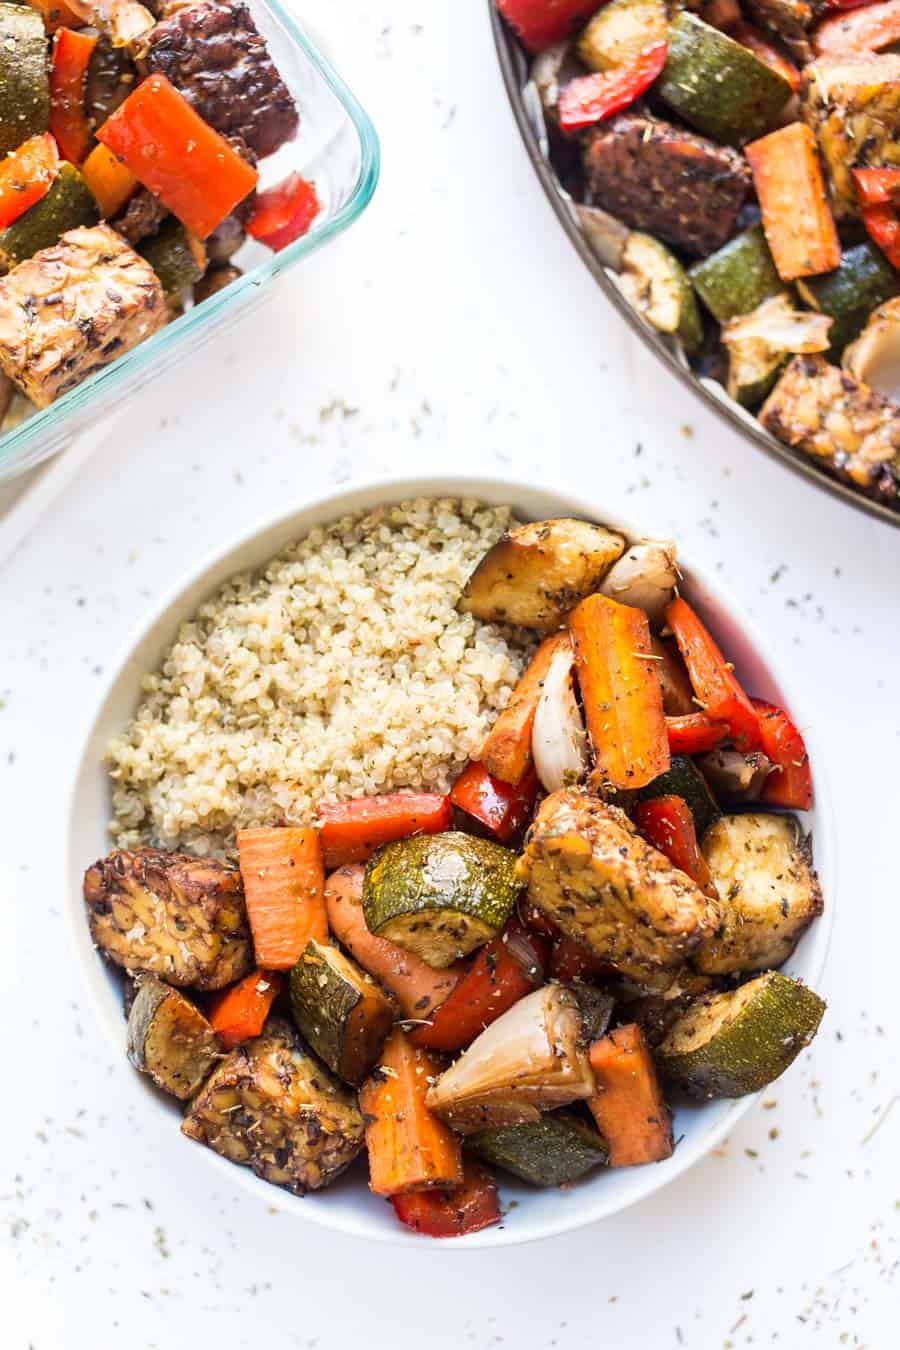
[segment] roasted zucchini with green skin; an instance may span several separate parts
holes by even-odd
[[[422,835],[388,844],[367,864],[363,895],[364,916],[369,931],[414,953],[435,969],[444,969],[502,931],[514,907],[520,887],[515,879],[516,854],[496,843],[455,831],[434,835]]]
[[[757,224],[739,234],[714,253],[690,267],[689,275],[695,289],[706,307],[720,323],[754,310],[765,300],[782,292],[784,285],[776,269],[761,225]]]
[[[486,621],[510,623],[549,632],[559,627],[565,615],[597,587],[610,567],[624,552],[626,541],[622,536],[596,525],[568,517],[525,524],[508,532],[484,556],[466,584],[459,607]]]
[[[708,974],[723,974],[771,969],[785,963],[811,922],[823,912],[823,900],[818,880],[810,865],[808,842],[794,816],[765,813],[750,813],[723,817],[706,833],[701,847],[720,901],[721,921],[715,932],[705,939],[692,958],[697,969]]]
[[[63,234],[78,227],[95,225],[99,220],[99,212],[95,199],[78,169],[66,162],[61,165],[57,179],[45,197],[0,233],[0,268],[8,272],[21,262],[57,243]]]
[[[739,1097],[762,1089],[779,1077],[815,1036],[827,1005],[809,988],[772,970],[731,991],[706,996],[694,1002],[674,1024],[654,1054],[664,1075],[694,1097],[703,1099]]]
[[[140,976],[137,982],[136,992],[128,1016],[127,1055],[134,1067],[150,1076],[159,1087],[182,1101],[192,1097],[222,1057],[221,1042],[205,1017],[182,993],[152,976]]]
[[[667,29],[668,53],[665,67],[656,88],[660,98],[690,125],[722,144],[736,146],[760,137],[773,128],[792,91],[788,81],[743,46],[688,12],[680,11]]]
[[[679,260],[661,243],[650,235],[635,230],[629,237],[623,255],[619,286],[632,306],[656,331],[679,338],[688,354],[693,353],[700,347],[703,337],[703,328],[694,293],[687,275]]]
[[[900,294],[900,278],[873,243],[865,241],[850,248],[843,248],[840,266],[834,271],[818,276],[799,279],[795,284],[805,304],[834,320],[830,334],[832,355],[837,356],[861,333],[873,311],[884,302]]]
[[[469,1137],[466,1145],[485,1161],[510,1173],[526,1183],[536,1187],[556,1187],[571,1183],[608,1161],[608,1150],[602,1135],[572,1112],[564,1110],[545,1114],[537,1122],[481,1131]]]
[[[19,147],[26,139],[48,131],[50,106],[48,52],[47,39],[43,19],[39,13],[25,6],[0,3],[0,158]]]
[[[721,812],[706,781],[690,757],[676,754],[671,757],[670,768],[638,792],[638,800],[645,800],[673,794],[683,799],[691,811],[698,840],[702,838],[711,825],[721,817]]]
[[[135,852],[117,851],[95,863],[85,874],[84,893],[93,941],[109,959],[130,972],[154,973],[172,985],[214,991],[234,982],[253,968],[253,954],[239,871],[212,860],[144,848]]]
[[[357,1087],[374,1067],[394,1020],[394,1007],[372,978],[335,947],[322,945],[312,940],[290,974],[290,997],[293,1016],[303,1036],[313,1050],[338,1077]]]
[[[354,1094],[302,1048],[291,1026],[279,1019],[271,1018],[261,1036],[250,1040],[228,1055],[192,1102],[181,1128],[183,1133],[239,1165],[250,1167],[257,1176],[299,1195],[327,1186],[357,1157],[364,1147],[364,1122]]]
[[[611,0],[591,19],[578,41],[576,47],[577,56],[591,70],[602,71],[632,64],[648,44],[665,39],[668,20],[664,0]]]
[[[729,358],[727,392],[744,406],[756,406],[768,395],[785,363],[795,354],[813,354],[828,350],[832,320],[825,315],[795,308],[789,295],[782,293],[768,299],[748,314],[735,317],[722,325],[720,336]]]
[[[207,270],[208,258],[203,242],[190,233],[179,221],[172,217],[163,224],[158,233],[142,244],[138,250],[155,272],[167,297],[180,297],[181,293],[201,280]]]

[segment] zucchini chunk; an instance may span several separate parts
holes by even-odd
[[[697,969],[710,975],[771,969],[788,960],[803,933],[823,909],[823,899],[816,875],[810,867],[808,842],[794,816],[765,813],[750,813],[723,817],[705,835],[701,849],[720,900],[721,921],[716,931],[706,938],[693,957]]]
[[[619,287],[633,308],[658,332],[677,337],[689,354],[695,352],[702,344],[703,328],[694,292],[684,268],[675,256],[661,243],[650,235],[635,230],[629,237],[624,251]]]
[[[99,208],[80,171],[68,162],[61,164],[58,176],[47,195],[0,233],[0,268],[8,272],[23,261],[56,244],[67,231],[80,227],[96,225],[99,220]]]
[[[48,52],[47,40],[43,19],[38,12],[23,5],[2,3],[0,7],[0,158],[18,148],[26,139],[48,131],[50,106]]]
[[[670,795],[681,797],[687,804],[693,817],[697,839],[701,840],[712,824],[720,818],[721,812],[705,779],[691,758],[684,755],[673,755],[668,770],[639,791],[637,800],[645,800]]]
[[[239,871],[212,860],[144,848],[135,852],[117,851],[96,862],[85,874],[84,893],[92,939],[107,958],[131,973],[154,973],[171,985],[214,991],[234,982],[253,969],[253,954]]]
[[[756,224],[730,240],[713,254],[692,266],[688,274],[698,294],[706,307],[720,323],[754,310],[766,300],[783,291],[784,285],[775,267],[761,224]]]
[[[841,263],[836,270],[819,276],[801,278],[795,283],[803,301],[814,309],[832,318],[833,322],[830,334],[832,354],[838,355],[861,333],[870,315],[876,308],[900,293],[900,277],[871,242],[863,242],[842,251]]]
[[[825,352],[831,344],[832,319],[824,314],[795,309],[789,296],[781,293],[765,301],[750,313],[728,320],[721,328],[721,340],[729,355],[727,393],[746,407],[758,406],[771,390],[782,367],[792,355]]]
[[[565,615],[587,595],[596,590],[609,568],[624,552],[626,541],[622,536],[597,525],[575,519],[561,518],[521,525],[506,533],[481,560],[464,588],[461,608],[486,621],[509,623],[548,632],[558,629]]]
[[[284,1020],[270,1019],[263,1034],[247,1042],[227,1056],[190,1105],[181,1132],[237,1164],[250,1167],[257,1176],[300,1195],[329,1185],[359,1154],[364,1146],[364,1123],[354,1093],[334,1079],[319,1062],[303,1050],[292,1028]]]
[[[576,50],[579,59],[590,69],[598,72],[633,64],[647,45],[666,38],[667,16],[664,0],[612,0],[591,19],[577,43]]]
[[[484,1129],[539,1122],[541,1112],[589,1098],[595,1087],[584,1043],[582,1013],[575,995],[560,985],[550,984],[536,990],[519,1001],[481,1033],[472,1044],[429,1089],[425,1104],[461,1134],[470,1134]]]
[[[496,843],[455,831],[434,835],[422,835],[388,844],[366,866],[362,906],[369,931],[410,951],[436,969],[443,969],[500,933],[509,918],[520,888],[515,879],[516,854]]]
[[[543,1115],[538,1121],[509,1127],[483,1130],[469,1137],[466,1145],[485,1161],[510,1173],[526,1183],[536,1187],[554,1187],[568,1184],[578,1179],[594,1168],[608,1163],[608,1149],[600,1134],[572,1112],[564,1110]]]
[[[140,976],[137,982],[136,993],[128,1015],[127,1044],[128,1059],[136,1069],[148,1074],[159,1087],[181,1100],[186,1100],[195,1094],[221,1057],[221,1042],[205,1017],[182,993],[152,976]]]
[[[207,253],[203,242],[190,233],[183,224],[174,217],[164,223],[158,233],[141,245],[139,252],[154,270],[167,297],[180,299],[181,293],[201,280],[207,270],[208,262]]]
[[[303,1036],[317,1055],[345,1082],[357,1087],[374,1067],[394,1020],[393,1006],[374,980],[335,947],[323,945],[312,939],[290,974],[290,997],[293,1016]]]
[[[623,974],[646,988],[666,989],[685,958],[717,927],[718,908],[697,886],[638,834],[622,811],[579,789],[566,789],[549,795],[540,807],[518,866],[518,877],[528,885],[528,898],[568,936],[578,939]]]
[[[762,1089],[779,1077],[815,1036],[826,1007],[823,1000],[809,988],[772,970],[731,991],[709,995],[696,1001],[674,1024],[655,1053],[663,1074],[694,1097],[703,1099],[739,1097]]]

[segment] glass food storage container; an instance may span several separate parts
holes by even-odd
[[[277,277],[352,224],[364,210],[374,192],[379,172],[379,146],[373,124],[348,88],[279,0],[250,0],[253,17],[267,41],[273,59],[298,104],[301,122],[297,138],[260,163],[260,189],[273,186],[294,170],[314,181],[322,210],[308,233],[276,255],[248,238],[234,260],[245,274],[201,305],[196,306],[117,361],[93,375],[45,410],[35,412],[0,435],[0,483],[60,452],[81,431],[121,405],[136,390],[262,301]]]

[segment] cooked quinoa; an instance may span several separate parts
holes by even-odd
[[[514,521],[508,509],[449,499],[419,499],[317,527],[258,572],[236,575],[183,626],[158,671],[143,680],[144,697],[131,724],[109,747],[108,764],[113,783],[113,837],[118,847],[155,846],[220,856],[233,854],[235,829],[259,824],[312,823],[319,803],[407,788],[445,791],[466,761],[476,754],[497,713],[505,706],[531,647],[519,634],[457,611],[460,589],[483,554]]]

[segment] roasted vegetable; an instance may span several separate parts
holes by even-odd
[[[900,485],[900,408],[818,356],[794,357],[758,415],[761,422],[776,438],[810,456],[834,473],[873,495],[895,499]]]
[[[620,557],[626,545],[623,537],[600,526],[573,519],[553,519],[517,526],[506,534],[482,559],[465,586],[460,608],[486,621],[518,624],[543,631],[554,631],[573,607],[599,585],[611,565]]]
[[[668,716],[666,722],[670,751],[673,756],[677,754],[694,755],[714,749],[731,735],[729,726],[710,717],[705,713],[696,713],[680,716]]]
[[[139,186],[127,202],[124,208],[112,221],[113,227],[134,246],[156,234],[170,213],[166,205],[146,189]]]
[[[660,626],[665,609],[674,596],[674,591],[681,574],[678,567],[676,545],[671,541],[641,540],[629,545],[625,553],[610,569],[600,586],[600,593],[621,604],[643,610],[652,626]],[[651,646],[655,655],[659,654],[651,638]],[[658,675],[661,668],[656,665]]]
[[[109,39],[101,38],[92,55],[88,70],[85,97],[85,106],[91,127],[94,131],[107,120],[133,89],[136,77],[133,63],[125,50],[113,47]]]
[[[321,840],[326,869],[330,870],[350,863],[365,862],[383,845],[412,835],[440,833],[450,828],[452,817],[450,797],[432,793],[407,793],[403,792],[327,804],[320,808]]]
[[[578,132],[606,120],[636,102],[657,80],[665,64],[667,48],[664,39],[649,44],[629,64],[576,78],[562,88],[558,99],[557,116],[560,129],[567,134]]]
[[[139,251],[153,269],[159,280],[167,297],[178,298],[187,289],[200,280],[206,271],[208,263],[206,251],[202,242],[194,236],[176,219],[172,218],[165,223],[157,234],[143,244]]]
[[[631,1166],[664,1160],[672,1154],[674,1147],[671,1118],[652,1058],[638,1026],[630,1024],[615,1029],[607,1036],[591,1045],[590,1062],[595,1078],[596,1092],[587,1102],[600,1133],[608,1144],[610,1167]]]
[[[257,1176],[298,1194],[327,1186],[357,1157],[364,1147],[364,1125],[354,1094],[330,1076],[329,1072],[301,1047],[292,1029],[280,1019],[270,1019],[265,1032],[229,1054],[193,1101],[183,1123],[181,1131],[235,1163],[250,1167]]]
[[[858,217],[860,209],[851,174],[853,167],[900,165],[900,55],[881,54],[868,56],[818,60],[804,70],[801,97],[802,116],[815,133],[827,172],[832,208],[838,220]]]
[[[53,45],[50,78],[51,109],[50,116],[50,130],[58,145],[62,156],[73,164],[81,164],[90,149],[92,134],[86,108],[86,90],[89,65],[99,40],[93,35],[62,28],[56,34]]]
[[[632,306],[656,331],[679,338],[688,353],[695,352],[702,343],[703,329],[695,297],[686,273],[678,259],[661,243],[650,235],[635,230],[630,235],[623,254],[619,286]]]
[[[668,22],[664,0],[612,0],[594,15],[579,38],[576,48],[578,57],[590,70],[603,71],[628,65],[635,60],[648,45],[665,39]]]
[[[811,53],[808,31],[827,4],[827,0],[745,0],[748,14],[768,30],[777,35],[797,60],[804,64],[810,59]]]
[[[519,784],[532,768],[532,730],[545,679],[557,652],[568,652],[571,658],[571,644],[567,633],[562,632],[544,640],[513,690],[506,708],[500,713],[481,748],[479,759],[489,774],[509,784]]]
[[[294,1018],[307,1043],[339,1078],[354,1086],[359,1085],[374,1066],[394,1020],[394,1007],[373,979],[333,946],[311,940],[290,974],[290,997]]]
[[[642,789],[638,795],[640,800],[651,800],[658,797],[674,795],[684,800],[690,809],[698,839],[702,838],[711,825],[720,818],[721,813],[704,778],[691,758],[683,754],[672,755],[669,769]]]
[[[900,41],[900,0],[882,0],[881,3],[867,4],[863,8],[840,12],[824,19],[817,27],[813,36],[813,48],[817,56],[843,58],[856,54],[865,55],[892,47]]]
[[[247,220],[247,233],[275,252],[279,252],[307,233],[323,208],[313,184],[297,173],[293,173],[280,184],[257,194],[252,211]]]
[[[515,29],[525,46],[532,52],[538,52],[554,43],[570,36],[575,30],[596,8],[596,0],[555,0],[549,5],[546,0],[498,0],[498,9],[509,24]]]
[[[692,813],[684,799],[675,795],[667,795],[636,803],[633,814],[634,822],[644,837],[674,865],[692,879],[703,891],[710,893],[711,887],[709,870],[699,848]]]
[[[243,274],[239,268],[229,265],[211,267],[197,283],[194,288],[194,302],[199,305],[212,298],[240,278]]]
[[[728,353],[729,360],[727,392],[744,406],[753,407],[762,402],[774,385],[780,371],[792,354],[826,352],[830,346],[832,321],[828,316],[794,308],[788,294],[779,294],[767,300],[754,311],[727,321],[721,328],[721,340]]]
[[[811,870],[809,846],[795,817],[758,812],[724,817],[713,825],[703,838],[702,851],[719,897],[720,921],[715,931],[707,936],[694,954],[694,964],[702,973],[719,974],[764,970],[782,965],[791,955],[804,932],[823,909],[823,898],[815,873]]]
[[[815,137],[808,126],[800,122],[794,122],[745,147],[745,153],[752,171],[767,241],[780,277],[786,281],[830,271],[839,265],[841,256],[840,244],[828,202]]]
[[[541,1112],[588,1097],[594,1089],[593,1077],[581,1041],[582,1020],[575,995],[558,985],[547,985],[524,997],[487,1028],[429,1089],[425,1104],[461,1133],[473,1133],[483,1129],[538,1121]]]
[[[744,751],[731,747],[716,747],[700,756],[697,762],[705,779],[713,788],[718,798],[726,802],[745,804],[759,800],[772,767],[766,755],[760,751]]]
[[[98,144],[84,162],[81,171],[86,184],[96,202],[102,217],[108,220],[116,216],[139,188],[138,181],[128,168],[123,164],[104,146]]]
[[[582,233],[596,256],[601,263],[617,272],[621,269],[625,246],[631,233],[626,225],[598,207],[575,203],[575,210]]]
[[[762,797],[767,803],[807,811],[813,803],[813,787],[808,752],[801,732],[785,710],[761,700],[753,699],[759,720],[762,746],[770,768],[763,788]]]
[[[97,205],[80,172],[71,164],[63,163],[49,191],[29,210],[0,233],[0,269],[9,272],[20,263],[57,244],[64,234],[79,227],[95,225],[99,218]]]
[[[857,380],[900,406],[900,296],[881,305],[872,312],[865,327],[854,343],[844,352],[843,366]]]
[[[792,91],[788,81],[744,47],[688,11],[677,12],[667,31],[668,59],[657,89],[660,98],[690,125],[721,143],[737,146],[763,134],[774,126]]]
[[[589,766],[589,750],[584,721],[573,686],[575,656],[568,635],[566,643],[556,651],[545,675],[532,730],[532,751],[537,775],[543,788],[549,792],[578,783],[585,777]]]
[[[655,1053],[663,1074],[693,1096],[705,1099],[742,1096],[760,1090],[779,1077],[816,1035],[826,1005],[811,989],[772,970],[731,991],[704,996],[692,1003],[673,1025]]]
[[[702,301],[720,323],[754,310],[765,301],[783,290],[783,283],[776,269],[761,225],[757,224],[737,235],[711,256],[693,265],[689,274],[692,282]]]
[[[608,1161],[608,1150],[604,1139],[574,1113],[564,1110],[543,1115],[535,1122],[479,1131],[467,1139],[467,1146],[480,1157],[531,1185],[538,1187],[566,1186]]]
[[[424,1050],[413,1046],[401,1028],[395,1028],[384,1047],[377,1067],[360,1091],[360,1103],[365,1122],[371,1189],[378,1195],[393,1196],[434,1187],[452,1187],[461,1183],[463,1178],[460,1144],[451,1131],[432,1111],[426,1103],[429,1087],[439,1071],[436,1061]]]
[[[866,241],[843,250],[840,266],[834,272],[798,280],[797,289],[806,304],[833,320],[830,335],[832,352],[838,354],[861,332],[869,316],[876,307],[900,293],[900,278],[873,244]]]
[[[135,1068],[148,1074],[158,1086],[181,1100],[187,1100],[198,1090],[221,1057],[221,1044],[209,1022],[191,1002],[178,991],[149,974],[138,978],[136,994],[128,1016],[127,1055]]]
[[[688,671],[698,704],[711,718],[728,724],[735,739],[750,748],[757,748],[759,744],[758,720],[753,706],[734,673],[733,665],[727,662],[711,634],[695,611],[680,595],[666,610],[666,620],[675,638]]]
[[[252,965],[252,953],[239,872],[222,864],[186,855],[146,849],[135,852],[117,851],[95,863],[84,875],[84,892],[92,938],[109,960],[131,972],[155,973],[172,985],[210,990],[222,988],[248,972]]]
[[[624,813],[579,790],[572,789],[552,794],[541,804],[518,867],[518,876],[528,886],[528,899],[546,914],[562,931],[586,944],[591,950],[640,984],[665,988],[671,981],[671,973],[717,927],[717,908],[695,885],[638,835]]]
[[[473,826],[477,823],[489,836],[501,843],[508,843],[524,830],[530,818],[540,785],[532,768],[516,787],[492,777],[481,764],[473,761],[466,768],[451,789],[450,800],[456,810],[466,814],[464,823]]]
[[[461,1237],[501,1222],[501,1214],[496,1184],[487,1171],[471,1159],[465,1159],[463,1165],[462,1183],[447,1190],[432,1189],[391,1196],[391,1203],[400,1222],[414,1231],[434,1238]]]
[[[0,157],[16,149],[25,141],[48,131],[50,110],[47,40],[41,16],[32,9],[12,3],[0,5]]]
[[[633,228],[644,230],[694,256],[703,257],[720,247],[732,233],[737,216],[750,188],[749,166],[738,153],[668,123],[626,113],[584,137],[583,164],[590,202],[607,209]]]
[[[747,48],[764,63],[770,66],[787,81],[794,94],[800,89],[800,73],[797,67],[788,60],[781,49],[777,46],[758,29],[740,19],[738,22],[725,29],[732,38]]]
[[[96,29],[117,48],[133,47],[134,43],[153,26],[153,17],[149,10],[135,0],[64,0],[68,7],[86,24]]]
[[[262,1033],[273,1003],[281,992],[282,980],[280,973],[257,969],[236,984],[214,998],[209,1009],[209,1021],[227,1051],[233,1049],[238,1045]]]
[[[363,897],[364,917],[371,932],[411,951],[436,969],[443,969],[501,932],[512,911],[519,888],[514,878],[515,854],[497,844],[458,832],[449,832],[440,835],[419,836],[387,845],[366,867]]]
[[[653,634],[651,638],[651,650],[656,662],[656,669],[662,690],[664,711],[668,719],[690,716],[696,711],[696,705],[686,669],[675,644],[670,638],[662,639]]]
[[[236,839],[249,919],[257,961],[266,969],[287,970],[293,968],[311,939],[326,943],[328,934],[324,895],[324,867],[318,831],[313,828],[285,828],[249,828],[238,831]]]

